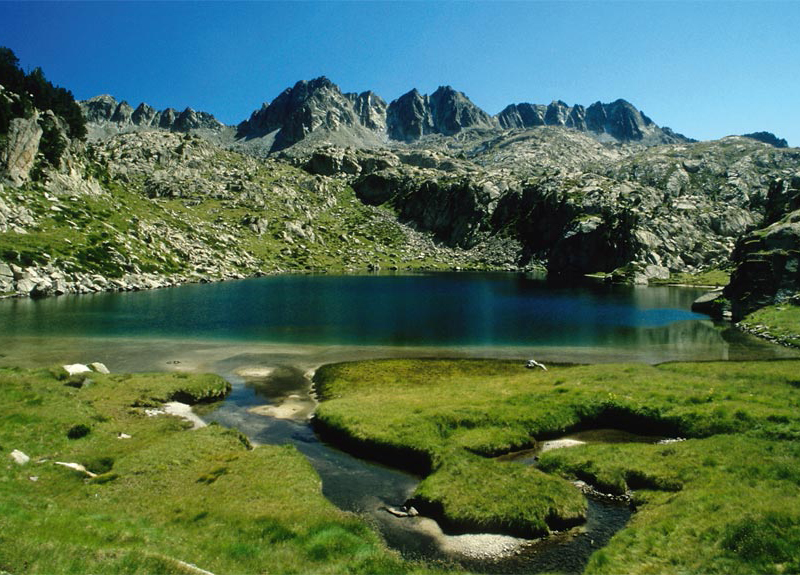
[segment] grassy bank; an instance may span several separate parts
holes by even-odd
[[[470,360],[386,360],[333,365],[319,369],[315,380],[323,400],[316,415],[326,426],[365,445],[372,443],[399,452],[412,449],[427,453],[432,468],[415,495],[456,526],[485,526],[516,533],[523,523],[533,532],[554,527],[577,512],[570,498],[576,491],[566,480],[583,479],[608,492],[619,493],[634,488],[640,508],[630,526],[616,535],[606,549],[594,555],[587,571],[608,573],[725,572],[788,572],[800,569],[800,508],[796,497],[800,478],[800,450],[794,444],[800,436],[800,361],[730,363],[725,362],[643,365],[550,366],[548,371],[526,370],[521,362]],[[647,435],[668,434],[695,439],[666,445],[590,445],[545,454],[540,471],[484,457],[525,447],[540,439],[591,427],[613,427]]]
[[[159,407],[163,401],[176,398],[193,402],[218,398],[227,391],[227,383],[218,377],[177,374],[107,375],[92,374],[90,383],[58,376],[53,372],[0,369],[0,573],[198,573],[194,565],[214,573],[400,573],[415,569],[386,549],[380,538],[359,519],[337,509],[321,495],[319,478],[304,458],[292,448],[267,446],[253,449],[240,433],[214,425],[196,430],[183,420],[168,415],[148,416],[145,410]],[[31,457],[29,462],[18,464],[9,455],[16,449]],[[81,463],[94,477],[54,462]]]
[[[800,306],[788,303],[781,305],[767,306],[749,314],[739,323],[740,328],[759,336],[774,340],[782,344],[800,348]]]

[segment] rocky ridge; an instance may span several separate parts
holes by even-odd
[[[178,132],[187,132],[195,130],[221,131],[225,126],[209,113],[196,111],[188,107],[180,112],[172,108],[159,111],[144,103],[140,103],[135,109],[124,100],[120,102],[110,95],[100,95],[79,103],[89,127],[89,140],[98,140],[119,133],[143,129],[159,129]]]
[[[621,99],[609,104],[596,103],[586,108],[579,105],[571,107],[559,101],[546,106],[527,104],[512,104],[496,116],[491,116],[477,106],[464,94],[448,86],[441,86],[429,96],[413,89],[388,104],[372,92],[358,94],[342,93],[337,85],[323,76],[310,81],[301,81],[281,93],[275,100],[252,113],[250,118],[237,126],[236,137],[239,145],[264,154],[296,150],[304,151],[322,145],[365,148],[416,142],[432,136],[450,137],[473,131],[499,134],[507,130],[549,126],[566,127],[585,133],[602,142],[636,142],[649,145],[690,141],[685,137],[658,126],[631,104]]]
[[[562,101],[553,101],[548,106],[525,103],[509,105],[497,115],[497,119],[501,127],[508,129],[544,126],[562,126],[594,134],[600,141],[639,142],[650,144],[676,143],[690,141],[685,137],[673,132],[668,128],[660,128],[649,118],[625,100],[619,99],[606,105],[598,101],[586,108],[580,105],[570,107]]]

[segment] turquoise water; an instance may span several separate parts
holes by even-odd
[[[182,337],[276,343],[410,346],[469,345],[481,346],[548,345],[621,345],[642,341],[663,342],[675,337],[676,325],[682,325],[681,331],[697,331],[697,320],[708,319],[689,310],[692,301],[702,290],[669,287],[645,288],[587,283],[577,286],[557,285],[538,278],[516,274],[441,273],[416,275],[334,276],[278,276],[212,284],[190,285],[154,291],[54,297],[38,300],[6,300],[0,302],[0,323],[6,336],[51,335],[69,336]]]

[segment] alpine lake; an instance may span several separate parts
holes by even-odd
[[[69,363],[103,362],[113,372],[207,372],[219,374],[234,385],[228,397],[201,417],[243,431],[254,444],[292,444],[307,457],[322,479],[323,494],[340,508],[363,515],[404,557],[448,563],[477,572],[524,573],[541,571],[580,572],[590,556],[627,523],[632,510],[618,502],[590,498],[587,520],[579,536],[555,536],[532,544],[507,535],[445,532],[431,517],[395,517],[386,508],[400,509],[422,479],[406,470],[402,460],[388,466],[355,457],[320,439],[310,424],[317,404],[312,377],[322,365],[347,361],[390,358],[489,358],[519,360],[520,370],[531,357],[542,363],[593,364],[615,362],[654,364],[673,361],[764,360],[800,357],[800,353],[747,336],[730,325],[690,311],[691,303],[705,291],[701,288],[620,286],[590,280],[560,284],[532,274],[446,273],[347,275],[289,275],[177,287],[162,290],[0,301],[0,365],[35,367]],[[599,431],[557,441],[654,441],[658,439]],[[523,453],[516,457],[521,464],[535,464],[535,454]]]

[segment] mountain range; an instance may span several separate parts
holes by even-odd
[[[272,154],[302,143],[331,141],[339,145],[367,147],[396,142],[413,143],[431,135],[454,136],[467,131],[498,132],[542,126],[561,126],[587,133],[602,142],[634,142],[648,144],[687,142],[691,140],[666,128],[661,128],[631,104],[622,99],[606,104],[597,102],[587,107],[576,105],[571,107],[559,100],[543,105],[525,103],[511,104],[494,117],[479,108],[464,94],[448,86],[441,86],[429,96],[413,89],[388,104],[374,92],[344,93],[327,78],[322,77],[307,81],[299,81],[237,125],[233,139],[240,142],[259,141],[261,150]],[[80,103],[90,124],[121,130],[156,127],[183,132],[194,129],[224,132],[224,126],[210,114],[186,108],[182,113],[170,108],[160,112],[143,103],[134,109],[125,101],[119,102],[106,94]]]

